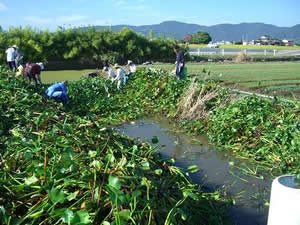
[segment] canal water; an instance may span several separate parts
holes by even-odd
[[[152,139],[155,136],[159,139],[158,148],[163,158],[168,159],[172,158],[176,160],[176,166],[184,168],[193,165],[197,165],[199,169],[198,172],[190,175],[191,179],[202,186],[202,190],[208,192],[217,190],[221,190],[225,194],[234,198],[235,204],[229,210],[229,216],[236,225],[267,225],[268,205],[271,186],[271,179],[265,174],[253,172],[257,170],[257,166],[249,164],[248,161],[235,158],[227,151],[222,151],[218,150],[213,146],[209,144],[206,136],[191,137],[181,132],[179,128],[165,119],[161,118],[146,118],[129,123],[116,128],[120,132],[128,136],[141,141],[148,141],[150,144]]]

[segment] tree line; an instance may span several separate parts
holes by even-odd
[[[113,32],[110,30],[97,30],[93,28],[81,29],[68,29],[60,28],[53,32],[46,30],[39,30],[29,27],[21,28],[11,28],[7,31],[3,30],[0,31],[0,60],[3,64],[6,60],[5,50],[14,44],[16,44],[24,55],[25,61],[30,61],[34,62],[39,61],[47,62],[54,61],[66,61],[70,60],[82,63],[93,64],[102,64],[105,62],[112,63],[123,63],[130,59],[138,63],[153,60],[158,60],[174,58],[174,54],[173,50],[174,40],[163,38],[147,38],[127,28],[123,28],[120,32]]]

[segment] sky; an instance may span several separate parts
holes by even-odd
[[[300,23],[300,0],[251,0],[247,1],[243,0],[185,0],[25,0],[0,0],[0,26],[6,30],[10,27],[29,26],[40,29],[45,29],[54,30],[61,26],[67,28],[91,25],[103,25],[107,26],[123,24],[130,25],[144,25],[157,24],[166,21],[174,20],[182,22],[190,23],[209,26],[224,23],[237,24],[245,22],[259,22],[281,26],[290,27]]]

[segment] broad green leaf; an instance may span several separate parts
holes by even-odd
[[[74,218],[74,214],[72,210],[68,209],[67,208],[64,212],[64,214],[62,218],[63,222],[68,224],[72,223],[71,222]]]
[[[25,179],[25,183],[26,185],[30,185],[35,183],[39,181],[38,180],[33,174],[33,176],[26,178]]]
[[[141,164],[142,169],[145,170],[150,170],[150,165],[148,161],[142,161]]]
[[[87,211],[78,211],[73,214],[73,219],[71,220],[71,224],[77,225],[78,224],[90,224],[92,222],[89,215]]]
[[[124,211],[123,209],[120,213],[119,211],[119,215],[122,221],[123,220],[128,221],[129,220],[131,216],[130,215],[130,210],[126,209]]]
[[[161,175],[163,171],[161,170],[163,169],[156,169],[154,172],[156,173],[154,174]]]
[[[122,189],[121,188],[121,183],[118,177],[117,177],[110,175],[109,178],[109,185],[113,187],[118,190]]]
[[[49,198],[54,204],[57,203],[62,203],[64,202],[66,198],[65,199],[65,195],[63,191],[55,188],[54,188],[49,192],[48,193]]]

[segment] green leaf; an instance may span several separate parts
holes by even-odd
[[[25,183],[26,185],[30,185],[35,183],[39,181],[38,180],[33,174],[33,176],[26,178],[25,179]]]
[[[79,211],[73,214],[73,219],[71,220],[71,224],[77,225],[86,224],[90,224],[92,222],[89,215],[87,211]]]
[[[62,218],[63,222],[66,223],[70,224],[74,217],[74,214],[72,210],[68,209],[67,208],[64,212],[64,214]]]
[[[111,186],[118,190],[122,189],[121,188],[121,183],[118,177],[112,176],[110,174],[109,179],[109,186]]]
[[[66,198],[65,199],[65,195],[63,191],[55,188],[54,188],[49,192],[48,193],[49,198],[54,204],[57,203],[62,203],[64,202]]]
[[[142,169],[145,170],[150,170],[150,165],[148,161],[142,161],[141,164]]]
[[[110,223],[106,221],[104,221],[100,224],[103,225],[110,225]]]
[[[89,151],[88,153],[89,157],[94,158],[97,154],[97,152],[95,151]]]
[[[161,170],[163,169],[156,169],[154,172],[156,173],[154,174],[161,175],[163,171]]]
[[[157,136],[153,136],[151,141],[152,141],[153,144],[157,144],[159,141],[158,137]]]
[[[123,209],[120,213],[119,211],[119,215],[121,219],[121,220],[128,221],[130,219],[131,215],[130,214],[130,210],[126,209],[124,211]]]
[[[67,200],[70,201],[76,198],[79,192],[80,191],[76,191],[68,195]]]
[[[198,172],[199,169],[197,165],[192,165],[188,167],[188,169],[190,173],[194,173]]]

